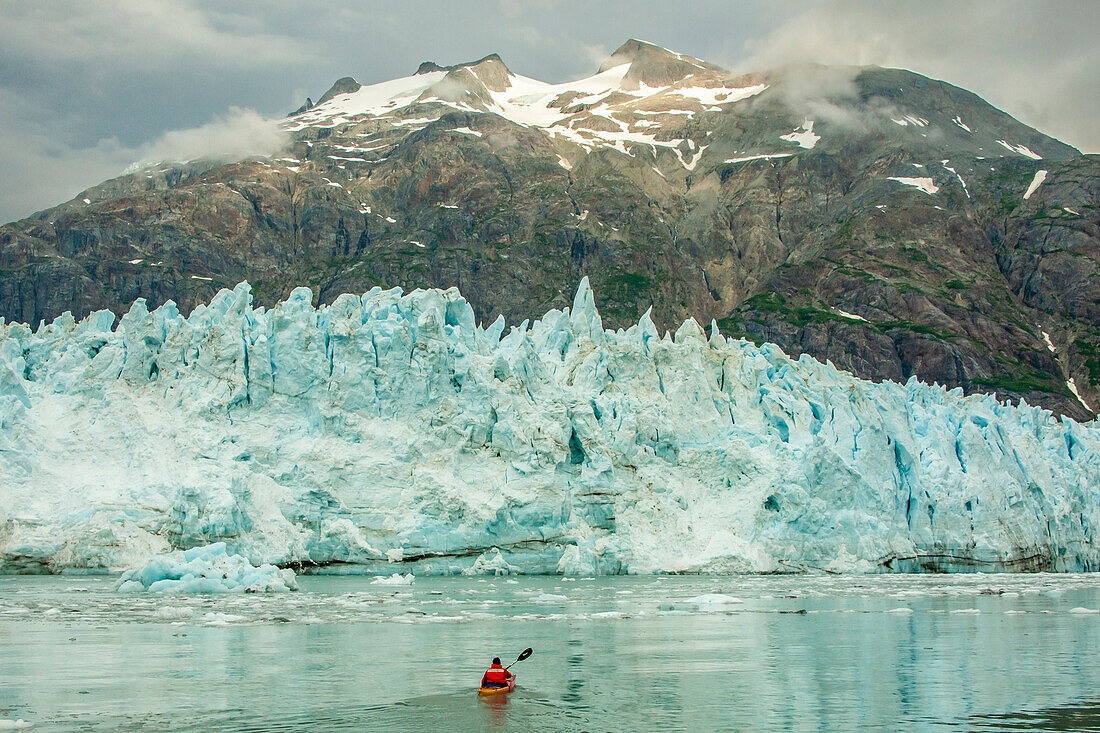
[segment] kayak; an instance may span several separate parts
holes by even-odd
[[[479,696],[490,696],[507,694],[515,689],[516,677],[513,675],[508,681],[508,686],[479,687]]]

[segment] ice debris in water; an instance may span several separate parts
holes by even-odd
[[[1100,569],[1100,426],[923,383],[868,382],[805,355],[793,360],[774,345],[728,338],[689,319],[672,334],[660,333],[648,313],[627,330],[606,331],[585,278],[571,306],[508,329],[502,318],[483,326],[457,290],[373,290],[314,308],[310,289],[300,287],[271,309],[254,307],[248,284],[222,291],[185,318],[171,301],[152,311],[139,299],[119,322],[106,310],[79,321],[67,314],[34,330],[21,323],[0,326],[0,573],[134,568],[152,553],[225,541],[229,551],[267,564],[355,566],[362,572],[436,574],[560,573],[583,578],[602,573]]]
[[[389,576],[381,576],[375,577],[372,581],[372,585],[401,586],[406,586],[410,585],[414,582],[415,576],[411,573],[404,575],[399,573],[395,573]]]
[[[493,548],[488,552],[482,553],[475,561],[473,565],[462,571],[462,575],[507,575],[519,572],[519,568],[508,563],[499,548]]]
[[[15,720],[7,719],[0,719],[0,731],[26,730],[34,727],[33,723],[19,719]]]
[[[684,603],[699,606],[702,608],[723,607],[744,603],[741,599],[724,594],[716,593],[711,593],[698,596],[689,599]]]
[[[294,571],[267,564],[253,566],[246,557],[228,553],[224,541],[204,546],[170,553],[153,558],[143,567],[126,571],[117,582],[116,589],[121,592],[187,593],[270,592],[298,590]]]

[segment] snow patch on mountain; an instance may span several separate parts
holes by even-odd
[[[998,144],[1011,151],[1035,160],[1041,160],[1043,157],[1021,144],[1015,145],[1004,140],[997,140]]]
[[[934,184],[933,180],[929,177],[889,177],[889,179],[918,189],[929,195],[935,194],[939,191],[939,187]]]
[[[794,153],[771,153],[767,154],[758,154],[746,156],[727,159],[723,162],[728,163],[737,163],[756,160],[769,160],[779,158],[793,157]]]
[[[821,138],[813,132],[814,120],[806,120],[800,127],[788,134],[780,136],[781,139],[796,143],[803,148],[812,149]]]
[[[1069,389],[1077,400],[1088,410],[1092,409],[1080,394],[1073,378],[1072,377],[1067,380],[1066,384]]]
[[[1025,200],[1029,199],[1031,196],[1045,180],[1048,173],[1048,170],[1038,170],[1035,174],[1026,191],[1023,196]]]

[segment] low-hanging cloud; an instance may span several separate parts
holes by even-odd
[[[233,108],[204,125],[165,132],[152,142],[136,146],[126,146],[114,138],[105,138],[85,147],[72,144],[66,131],[73,121],[50,116],[32,102],[0,87],[0,137],[10,142],[0,147],[0,170],[18,171],[18,185],[6,185],[0,200],[0,223],[11,221],[75,195],[80,191],[123,173],[126,169],[162,161],[177,162],[199,159],[235,160],[278,152],[289,139],[279,120],[265,117],[254,110]]]
[[[1100,45],[1095,41],[1100,15],[1095,0],[1070,0],[1042,3],[1019,0],[977,0],[963,4],[949,0],[926,0],[920,3],[886,3],[869,0],[832,0],[779,21],[771,32],[744,44],[748,55],[735,65],[739,71],[749,71],[796,63],[816,63],[832,65],[876,65],[904,68],[967,88],[1024,122],[1088,152],[1100,152]]]
[[[409,74],[426,58],[446,65],[499,52],[513,71],[552,82],[589,76],[608,54],[630,37],[638,37],[743,72],[807,62],[836,65],[873,64],[906,68],[967,88],[1025,122],[1087,151],[1100,152],[1100,53],[1098,0],[998,0],[895,2],[880,0],[809,0],[795,7],[766,0],[697,0],[689,4],[627,0],[496,0],[484,3],[457,3],[452,0],[411,0],[398,4],[337,0],[316,3],[198,0],[118,0],[114,2],[0,0],[0,222],[18,218],[59,202],[119,172],[136,160],[201,157],[219,150],[230,156],[254,154],[279,139],[263,118],[286,113],[348,74],[367,84]],[[812,117],[845,123],[844,70],[818,75],[800,97]]]
[[[290,136],[280,124],[280,120],[265,117],[254,110],[232,107],[227,114],[218,116],[207,124],[197,127],[166,132],[152,142],[140,148],[139,162],[158,162],[163,161],[184,162],[197,159],[238,160],[252,156],[269,155],[277,152],[289,142]]]

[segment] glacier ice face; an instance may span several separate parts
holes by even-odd
[[[1100,524],[1100,436],[1096,425],[1056,419],[1045,410],[921,384],[869,383],[805,356],[793,361],[776,347],[729,340],[689,319],[673,336],[659,334],[647,315],[627,331],[604,331],[588,281],[582,281],[573,306],[506,330],[502,320],[482,328],[457,290],[373,290],[314,309],[310,290],[301,287],[273,309],[254,308],[247,283],[220,293],[185,319],[171,302],[150,312],[140,299],[119,322],[107,311],[77,322],[67,314],[33,331],[23,324],[0,324],[0,570],[13,573],[131,568],[150,554],[220,542],[254,562],[375,573],[541,572],[578,574],[669,571],[1085,570],[1100,567],[1092,529]]]
[[[184,593],[273,592],[298,590],[294,572],[288,569],[281,569],[270,564],[254,566],[243,556],[228,553],[224,541],[153,557],[142,567],[125,571],[116,583],[116,589],[121,592]]]

